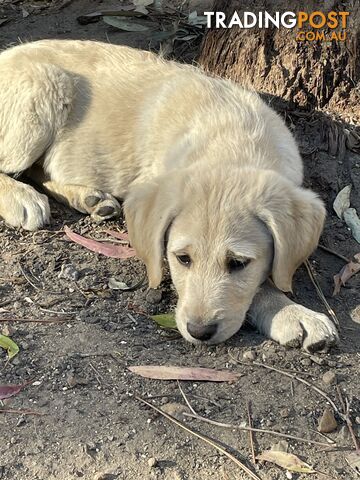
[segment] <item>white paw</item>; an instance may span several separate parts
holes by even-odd
[[[1,216],[5,221],[9,225],[16,228],[20,227],[31,231],[39,229],[45,224],[49,222],[50,216],[50,209],[47,196],[38,192],[31,186],[17,182],[17,186],[2,193],[0,213]]]
[[[319,351],[326,351],[332,346],[339,342],[339,337],[336,326],[326,315],[313,311],[301,305],[294,304],[284,307],[277,315],[273,322],[271,330],[271,337],[282,345],[291,346],[301,346],[306,350],[310,352]]]

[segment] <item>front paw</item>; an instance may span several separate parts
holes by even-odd
[[[45,195],[37,192],[32,186],[18,182],[16,186],[2,193],[0,213],[1,217],[5,220],[6,224],[16,228],[22,227],[26,230],[33,231],[42,227],[49,222],[50,216],[50,209],[48,199]]]
[[[271,337],[283,345],[291,347],[300,346],[305,350],[311,353],[316,351],[325,352],[331,347],[339,342],[339,337],[337,329],[333,322],[325,315],[311,310],[301,305],[294,304],[287,306],[281,310],[272,326],[271,333]]]

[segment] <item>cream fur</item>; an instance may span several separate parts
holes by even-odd
[[[0,59],[0,215],[12,226],[33,229],[41,227],[50,218],[47,197],[6,175],[25,171],[57,199],[99,220],[119,214],[120,208],[116,199],[125,200],[124,209],[132,243],[147,266],[150,287],[156,287],[161,283],[164,254],[168,259],[173,280],[178,293],[177,324],[184,337],[197,343],[188,331],[190,322],[197,331],[216,323],[216,331],[208,341],[213,344],[225,340],[239,329],[249,308],[252,320],[267,334],[281,343],[292,343],[302,334],[304,348],[326,348],[337,340],[337,332],[327,317],[307,310],[310,321],[304,321],[304,307],[283,305],[286,298],[278,289],[289,292],[294,271],[316,247],[325,217],[323,204],[314,193],[301,187],[303,172],[301,159],[293,137],[280,118],[256,94],[228,81],[209,77],[196,68],[165,61],[150,53],[113,45],[92,42],[47,40],[18,46],[1,53]],[[226,263],[234,256],[251,262],[242,270],[230,274]],[[175,256],[180,254],[191,256],[191,268],[180,264]],[[262,308],[271,296],[273,308],[271,316]],[[275,285],[260,288],[271,272]],[[164,252],[165,235],[168,247]]]

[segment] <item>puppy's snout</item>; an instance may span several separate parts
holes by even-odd
[[[194,338],[198,340],[205,341],[210,340],[215,334],[217,330],[218,326],[216,323],[209,324],[205,324],[188,322],[187,326],[187,330],[190,335]]]

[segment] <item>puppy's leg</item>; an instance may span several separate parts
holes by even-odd
[[[332,321],[325,315],[311,310],[290,300],[268,280],[261,288],[255,297],[249,312],[249,317],[250,323],[257,327],[264,334],[283,345],[290,346],[301,346],[309,352],[319,351],[327,351],[329,347],[337,343],[339,339],[337,330]]]
[[[30,178],[38,184],[51,196],[60,202],[83,213],[88,214],[96,221],[101,221],[119,216],[121,212],[121,207],[118,201],[112,195],[86,186],[70,184],[62,184],[48,179],[41,167],[36,165],[31,168],[27,173]]]
[[[70,77],[60,69],[52,65],[32,63],[31,60],[4,57],[0,56],[0,216],[11,226],[34,230],[40,227],[49,220],[50,214],[49,206],[47,197],[39,193],[33,188],[6,175],[19,174],[34,164],[51,144],[57,132],[65,123],[71,105],[73,94],[73,83]]]

